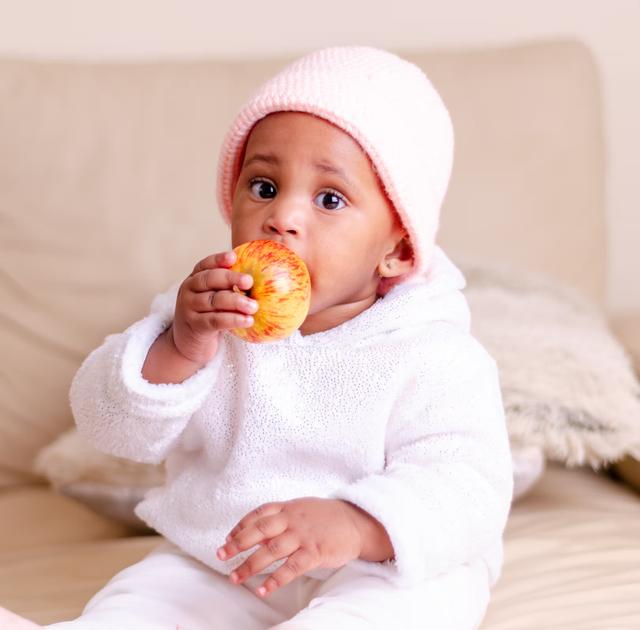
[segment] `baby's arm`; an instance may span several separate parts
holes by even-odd
[[[201,406],[213,386],[222,356],[219,352],[210,362],[181,382],[180,377],[188,374],[183,362],[152,367],[153,376],[168,377],[166,384],[148,382],[142,372],[150,348],[172,322],[178,284],[153,300],[149,314],[123,332],[107,336],[102,345],[88,355],[73,378],[69,394],[71,408],[79,432],[101,451],[140,462],[159,463],[182,432],[192,414]],[[171,358],[156,346],[155,361]]]
[[[510,507],[512,488],[511,459],[496,363],[475,339],[459,332],[448,334],[445,326],[441,336],[428,345],[431,369],[421,371],[419,360],[414,375],[400,398],[391,418],[387,433],[386,466],[384,471],[366,476],[334,492],[329,496],[352,502],[373,516],[385,527],[394,549],[395,560],[386,564],[396,570],[396,578],[407,583],[414,583],[491,553],[500,554],[501,537]]]
[[[248,290],[253,282],[252,277],[230,269],[236,258],[235,252],[222,252],[207,257],[197,263],[189,277],[155,298],[148,316],[135,323],[122,333],[108,336],[102,345],[88,356],[74,377],[70,392],[71,407],[79,430],[98,450],[141,462],[158,463],[163,460],[182,432],[190,418],[202,405],[214,386],[225,353],[219,348],[220,332],[225,329],[252,325],[252,319],[246,313],[256,311],[243,293],[232,290],[235,285]]]
[[[142,369],[142,377],[150,383],[158,384],[165,383],[181,383],[203,367],[200,363],[187,358],[178,351],[173,340],[173,324],[158,336],[149,351]]]

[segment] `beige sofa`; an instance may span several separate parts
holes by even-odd
[[[58,494],[32,468],[37,453],[73,424],[66,398],[70,380],[83,358],[111,332],[120,331],[145,314],[153,295],[186,275],[200,257],[229,247],[229,235],[215,208],[215,173],[218,147],[236,109],[260,83],[291,58],[240,62],[219,60],[99,65],[0,59],[0,192],[2,271],[0,278],[0,336],[3,352],[0,428],[0,604],[42,624],[77,616],[88,598],[117,571],[142,557],[159,539],[100,515],[74,499]],[[588,48],[575,41],[546,41],[493,49],[395,51],[425,68],[450,108],[456,130],[456,154],[453,177],[443,212],[440,242],[450,255],[511,264],[513,268],[543,272],[578,289],[604,309],[605,282],[604,143],[598,72]],[[605,474],[551,463],[537,486],[513,507],[506,534],[506,555],[503,575],[495,590],[482,630],[640,628],[640,500],[634,490]],[[611,322],[639,363],[640,317]],[[627,481],[637,474],[637,463],[629,459],[618,469]]]

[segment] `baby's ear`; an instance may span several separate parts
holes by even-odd
[[[391,252],[387,254],[378,266],[378,272],[381,277],[395,277],[409,272],[413,265],[414,256],[413,249],[409,240],[408,236],[405,236],[397,242],[395,247]]]

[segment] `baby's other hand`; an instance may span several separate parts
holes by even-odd
[[[263,596],[290,582],[295,578],[316,567],[341,567],[351,560],[359,557],[362,547],[362,539],[352,510],[345,501],[316,497],[303,497],[287,501],[265,503],[243,517],[227,536],[227,542],[218,549],[218,558],[227,560],[239,552],[260,544],[260,548],[249,557],[231,575],[231,581],[239,585],[252,575],[256,574],[277,560],[288,557],[287,561],[269,576],[257,590],[257,594]]]

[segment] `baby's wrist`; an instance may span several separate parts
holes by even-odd
[[[175,340],[173,322],[165,332],[164,330],[165,342],[177,361],[186,366],[190,364],[194,366],[198,369],[204,366],[215,354],[218,347],[218,342],[219,332],[216,332],[211,335],[210,347],[206,353],[202,353],[202,356],[195,357],[189,356],[179,348]]]
[[[142,375],[144,379],[153,384],[170,383],[181,383],[200,369],[202,365],[189,359],[180,353],[173,340],[169,328],[158,336],[150,348],[142,368]]]
[[[393,557],[394,553],[392,544],[384,526],[370,514],[358,506],[348,501],[342,500],[349,510],[360,538],[360,552],[358,556],[359,559],[375,562],[381,562],[389,559]]]

